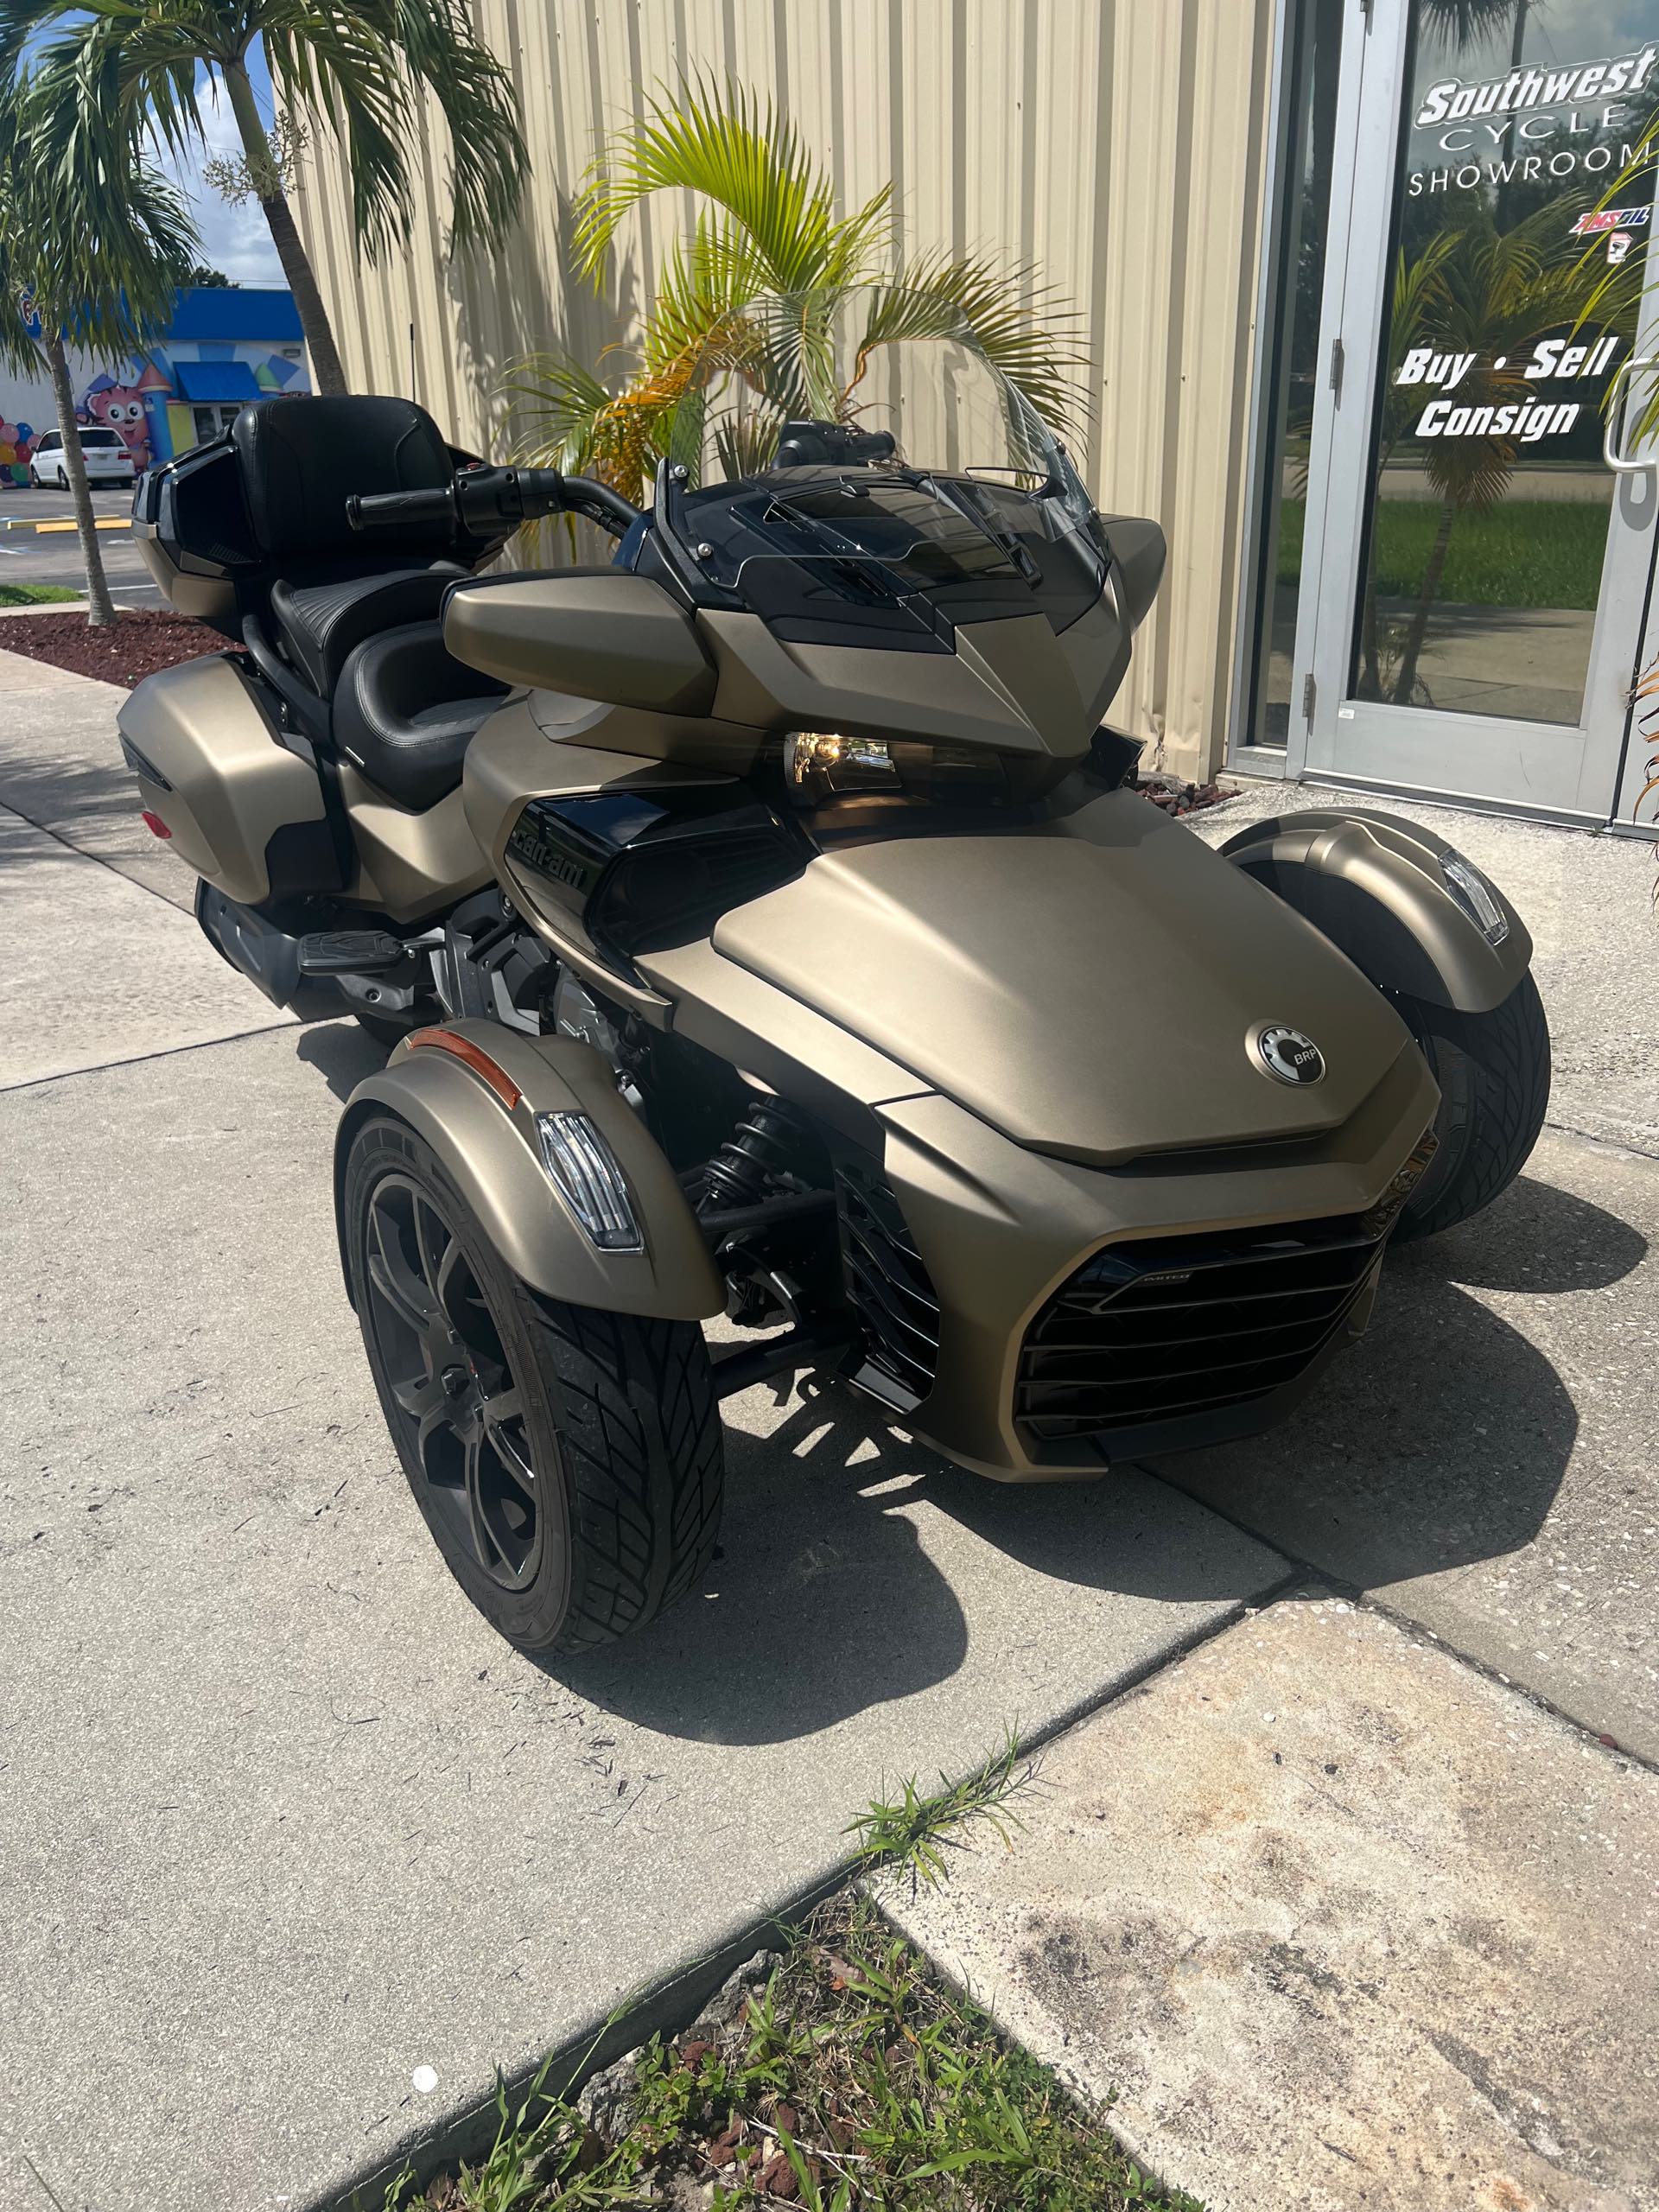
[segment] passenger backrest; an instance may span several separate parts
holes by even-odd
[[[272,563],[302,564],[368,556],[381,550],[351,530],[345,516],[347,496],[439,487],[448,484],[454,466],[435,423],[424,410],[405,399],[378,396],[296,397],[245,405],[230,431],[250,519],[262,555]],[[453,536],[448,524],[399,532],[397,550],[405,565],[410,554],[446,550]]]

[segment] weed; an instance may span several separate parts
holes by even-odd
[[[537,2082],[517,2100],[499,2094],[497,2139],[481,2166],[441,2177],[416,2199],[407,2177],[386,2205],[444,2212],[598,2212],[598,2207],[707,2206],[711,2212],[793,2205],[804,2212],[1202,2212],[1191,2198],[1162,2189],[1027,2053],[1006,2044],[984,2013],[944,1986],[868,1901],[849,1891],[832,1899],[797,1931],[766,1983],[670,2044],[654,2037],[635,2057],[628,2114],[604,2136]]]
[[[973,1772],[953,1783],[941,1774],[942,1789],[933,1796],[923,1796],[912,1777],[904,1780],[896,1800],[874,1802],[843,1831],[858,1838],[855,1858],[865,1869],[888,1868],[907,1871],[913,1884],[937,1885],[948,1873],[945,1849],[957,1847],[962,1840],[956,1832],[974,1822],[987,1822],[1007,1847],[1012,1843],[1012,1831],[1024,1825],[1018,1814],[1008,1808],[1008,1799],[1034,1779],[1034,1764],[1021,1758],[1015,1731],[1009,1729],[1003,1748]]]

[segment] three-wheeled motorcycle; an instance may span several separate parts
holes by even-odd
[[[1284,814],[1213,850],[1133,788],[1138,746],[1103,724],[1166,561],[1156,523],[1096,512],[1063,443],[963,327],[884,346],[881,301],[757,301],[723,326],[676,404],[645,512],[597,479],[480,463],[396,397],[278,398],[142,481],[135,507],[144,557],[174,607],[217,626],[237,647],[148,678],[121,711],[122,741],[151,823],[199,878],[199,923],[228,963],[302,1017],[351,1012],[392,1050],[342,1114],[334,1177],[344,1273],[387,1423],[431,1535],[468,1595],[520,1647],[570,1652],[637,1630],[699,1584],[721,1513],[721,1398],[804,1369],[839,1375],[894,1422],[969,1469],[1011,1483],[1096,1476],[1120,1463],[1241,1437],[1281,1420],[1369,1319],[1389,1241],[1440,1230],[1491,1202],[1527,1159],[1548,1097],[1548,1044],[1524,927],[1500,890],[1436,834],[1368,807]],[[620,541],[609,563],[479,573],[525,523],[571,516]],[[750,1337],[710,1351],[701,1325],[721,1313]]]

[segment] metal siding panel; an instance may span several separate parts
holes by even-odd
[[[1192,773],[1220,760],[1232,639],[1249,344],[1271,27],[1268,0],[469,0],[474,19],[518,83],[532,162],[524,222],[495,264],[443,262],[444,134],[430,130],[408,256],[358,266],[339,150],[321,130],[305,164],[296,203],[352,381],[361,389],[410,389],[409,320],[416,321],[415,393],[465,442],[485,443],[501,429],[500,383],[522,353],[563,344],[590,361],[623,336],[691,211],[669,201],[624,225],[603,295],[566,276],[571,201],[601,135],[684,77],[734,78],[783,106],[852,207],[892,181],[908,246],[981,249],[1038,263],[1043,277],[1077,307],[1096,412],[1079,450],[1103,508],[1157,516],[1171,537],[1169,581],[1143,631],[1114,717],[1163,747],[1164,765]]]

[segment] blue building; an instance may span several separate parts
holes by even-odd
[[[138,354],[110,362],[83,354],[70,357],[80,423],[117,429],[142,469],[218,435],[243,404],[310,388],[297,309],[286,288],[197,288],[180,292],[174,318],[162,335]],[[43,365],[38,378],[16,380],[0,372],[0,491],[26,484],[29,459],[40,434],[56,424],[50,386]]]

